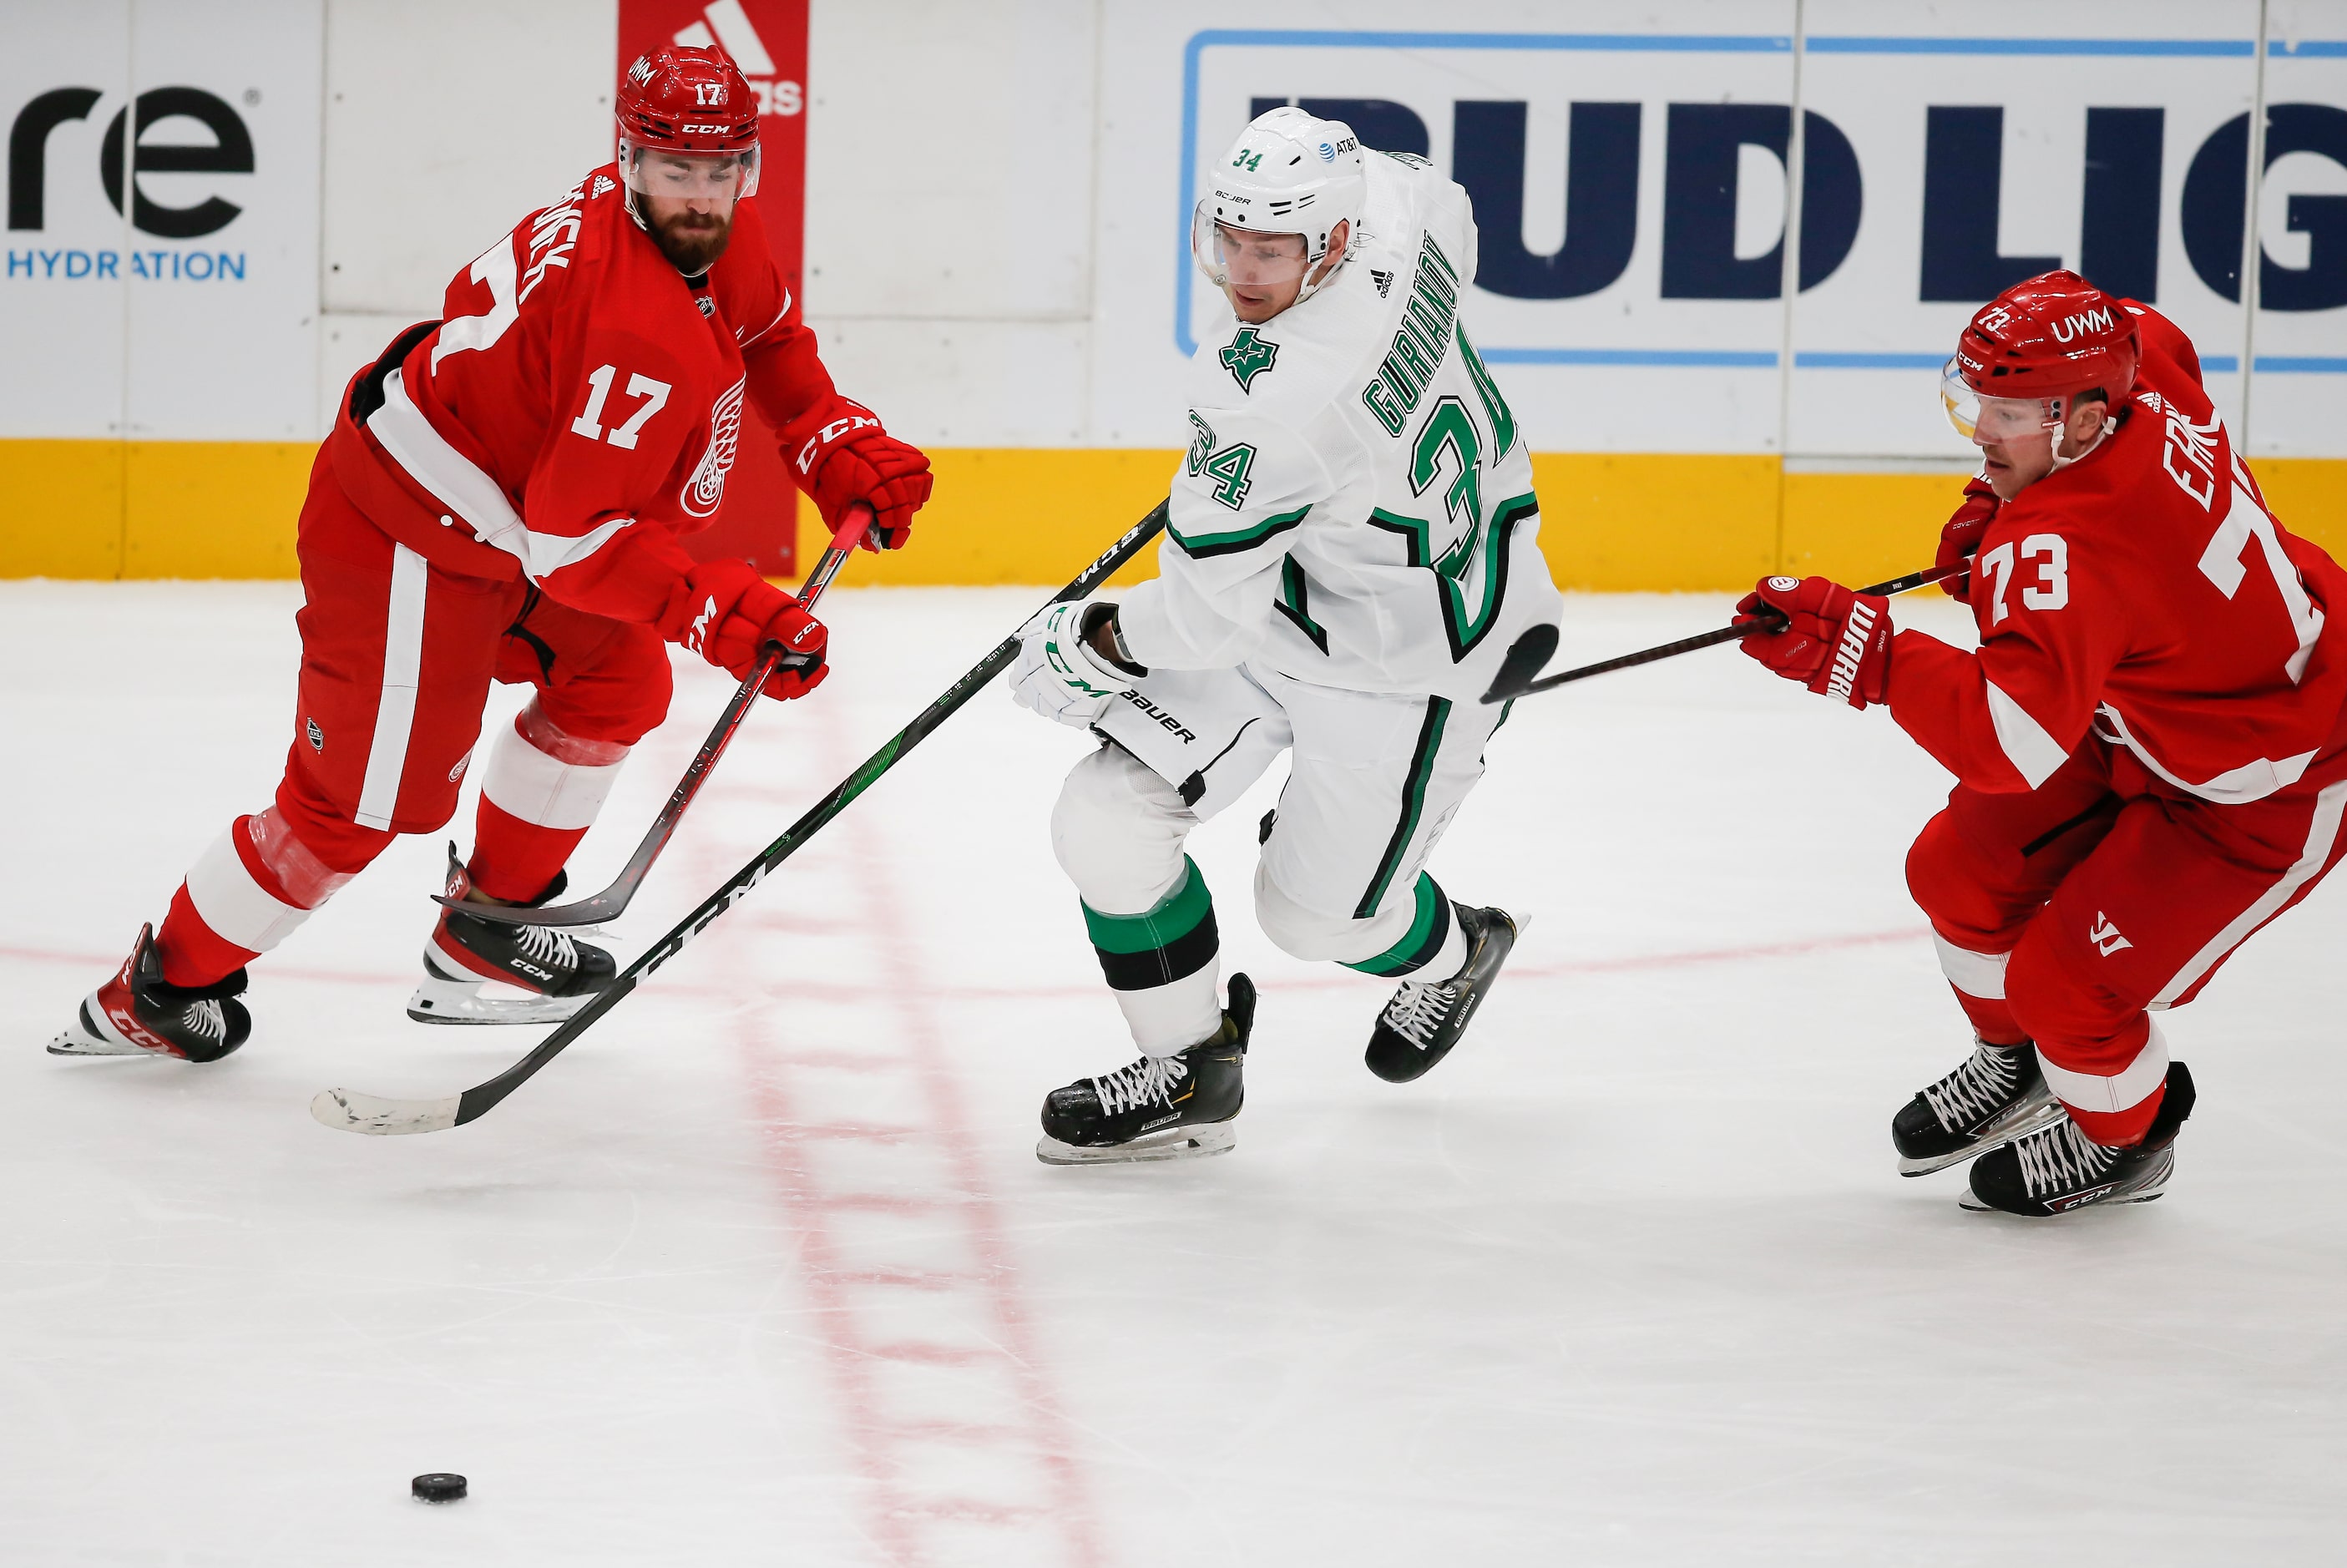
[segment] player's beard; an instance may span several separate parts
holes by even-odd
[[[682,210],[663,220],[654,218],[648,224],[649,231],[664,256],[688,278],[705,273],[723,254],[730,241],[733,215],[730,210],[724,213],[696,213]]]

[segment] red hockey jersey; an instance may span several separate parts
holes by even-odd
[[[448,570],[507,580],[521,575],[563,603],[616,619],[658,623],[675,619],[692,563],[676,540],[716,518],[736,453],[745,395],[779,430],[841,404],[768,248],[754,199],[738,203],[728,249],[702,280],[690,283],[627,213],[614,167],[591,173],[555,205],[532,213],[451,281],[437,329],[419,329],[395,364],[380,364],[355,379],[329,446],[336,476],[364,512],[392,536]]]
[[[2154,310],[2128,302],[2141,326],[2143,361],[2119,425],[2086,455],[2003,504],[1982,538],[1970,595],[1983,645],[1969,654],[1912,630],[1897,634],[1890,664],[1888,698],[1895,721],[1965,784],[1991,793],[2033,790],[2052,774],[2089,733],[2130,750],[2173,789],[2220,804],[2255,801],[2297,782],[2335,733],[2347,699],[2347,632],[2332,619],[2347,604],[2347,577],[2324,551],[2280,528],[2202,388],[2197,355],[2181,332]]]

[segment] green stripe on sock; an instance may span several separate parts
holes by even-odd
[[[1135,916],[1105,915],[1083,904],[1082,908],[1090,938],[1095,948],[1107,954],[1135,954],[1165,948],[1193,932],[1211,913],[1211,894],[1194,862],[1185,856],[1182,876],[1173,889],[1150,910]]]
[[[1375,976],[1389,976],[1414,971],[1433,956],[1432,950],[1447,934],[1448,900],[1431,877],[1422,871],[1414,886],[1415,910],[1411,926],[1402,938],[1385,951],[1367,959],[1347,963],[1345,967]]]

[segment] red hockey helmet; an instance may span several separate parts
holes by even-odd
[[[2055,270],[2014,284],[1981,309],[1961,334],[1956,353],[1944,368],[1942,395],[1952,420],[1969,439],[1979,418],[1981,399],[2046,401],[2099,388],[2113,405],[2125,397],[2135,379],[2140,357],[2139,332],[2134,317],[2118,301],[2074,272]]]
[[[671,46],[639,57],[624,74],[616,100],[620,169],[630,188],[639,193],[750,195],[756,191],[758,163],[758,110],[751,90],[734,63],[722,49]]]

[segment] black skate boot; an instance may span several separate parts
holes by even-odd
[[[2143,1142],[2130,1148],[2112,1149],[2091,1142],[2065,1114],[2046,1129],[1987,1154],[1973,1167],[1969,1191],[1959,1199],[1963,1207],[1978,1212],[2000,1211],[2030,1217],[2051,1217],[2095,1204],[2139,1203],[2157,1199],[2174,1171],[2174,1139],[2194,1107],[2196,1093],[2189,1071],[2182,1061],[2170,1062],[2162,1103]]]
[[[408,1001],[408,1017],[422,1023],[473,1025],[539,1023],[568,1019],[612,981],[617,967],[610,952],[554,927],[513,925],[480,918],[445,907],[423,956],[426,977]],[[472,885],[451,844],[447,897],[461,899]],[[541,906],[559,897],[568,888],[567,872],[560,872],[529,906]],[[493,981],[530,994],[517,997],[490,994],[486,989]]]
[[[1404,979],[1378,1019],[1365,1054],[1366,1065],[1379,1078],[1394,1082],[1409,1081],[1426,1073],[1455,1046],[1511,952],[1520,928],[1505,911],[1493,907],[1472,908],[1454,903],[1452,912],[1468,941],[1468,958],[1459,973],[1440,980]]]
[[[1916,1094],[1893,1118],[1892,1133],[1902,1176],[1917,1176],[1946,1168],[2043,1129],[2062,1117],[2062,1108],[2045,1082],[2033,1044],[2006,1048],[1976,1039],[1973,1054],[1951,1073]]]
[[[198,1062],[212,1062],[240,1048],[251,1031],[249,1011],[237,999],[247,986],[247,971],[243,968],[205,988],[182,988],[165,983],[150,926],[142,926],[132,953],[119,970],[82,1002],[76,1022],[48,1043],[49,1053],[64,1055],[158,1055]]]
[[[1174,1160],[1228,1153],[1235,1144],[1232,1122],[1243,1105],[1243,1067],[1256,1001],[1249,977],[1235,973],[1229,978],[1223,1025],[1214,1036],[1172,1057],[1145,1057],[1114,1073],[1066,1085],[1048,1095],[1041,1115],[1044,1136],[1037,1144],[1037,1158],[1046,1164],[1064,1165]]]

